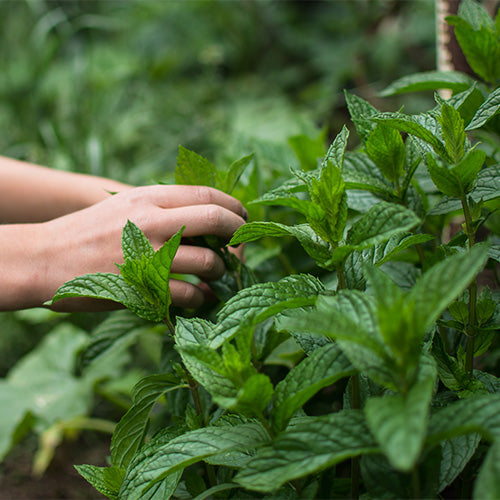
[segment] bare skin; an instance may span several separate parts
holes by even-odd
[[[104,178],[60,172],[0,157],[0,218],[5,224],[0,226],[0,310],[11,310],[44,305],[64,282],[82,274],[100,272],[118,272],[116,265],[122,262],[121,235],[124,224],[130,220],[142,229],[155,248],[158,248],[184,225],[183,237],[187,238],[207,234],[215,234],[228,242],[236,229],[245,223],[245,210],[239,201],[215,189],[196,186],[150,186],[133,188]],[[218,279],[224,272],[224,264],[218,255],[209,249],[181,243],[172,266],[172,272],[195,275],[206,281]],[[199,307],[206,299],[206,288],[181,281],[171,280],[172,303],[184,307]],[[103,310],[112,306],[109,302],[77,299],[66,299],[55,304],[58,310]]]

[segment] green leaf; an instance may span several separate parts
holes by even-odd
[[[122,481],[125,474],[125,471],[116,466],[106,467],[99,467],[85,464],[83,465],[75,465],[75,468],[81,476],[85,479],[98,491],[107,497],[111,500],[119,500],[119,492]]]
[[[117,425],[113,434],[111,446],[111,463],[125,470],[132,459],[143,442],[148,425],[151,411],[158,398],[163,394],[187,386],[179,381],[176,377],[170,374],[160,374],[147,377],[139,381],[134,388],[132,395],[133,405],[121,419]]]
[[[238,331],[244,319],[246,326],[258,323],[286,309],[300,307],[313,304],[319,295],[324,292],[324,287],[321,282],[312,276],[306,275],[291,275],[277,282],[260,283],[242,290],[235,296],[228,301],[218,314],[218,322],[210,340],[210,347],[215,348],[221,346],[224,341],[233,337]]]
[[[469,124],[467,125],[466,130],[468,131],[477,129],[481,127],[496,115],[497,115],[500,109],[500,87],[489,94],[489,95],[482,105],[478,108],[475,114]]]
[[[362,189],[372,192],[381,197],[390,199],[392,195],[393,187],[383,176],[376,167],[375,163],[365,154],[360,152],[348,152],[345,156],[344,161],[343,178],[345,182],[346,189],[350,190],[355,189]]]
[[[444,194],[453,197],[460,198],[472,190],[484,163],[486,155],[482,150],[477,149],[473,149],[468,151],[461,161],[450,168],[446,166],[438,164],[434,158],[429,154],[427,164],[432,179],[437,188]]]
[[[142,499],[144,494],[158,482],[170,474],[186,467],[205,458],[234,450],[248,450],[265,443],[269,440],[269,436],[260,424],[254,423],[236,425],[232,427],[208,427],[192,431],[170,440],[166,443],[160,441],[156,447],[154,439],[149,443],[147,454],[138,452],[130,464],[120,490],[120,498],[127,498],[127,500],[135,500]]]
[[[425,375],[413,385],[406,395],[398,394],[368,399],[365,408],[365,413],[368,425],[392,466],[401,471],[408,472],[414,467],[422,451],[427,429],[428,419],[436,374],[436,369],[434,365],[427,365]]]
[[[288,138],[289,143],[299,160],[301,168],[307,171],[316,169],[318,165],[318,160],[324,157],[325,151],[326,129],[323,129],[317,137],[313,139],[305,135],[299,135]]]
[[[232,163],[229,168],[227,172],[224,173],[224,179],[223,186],[221,186],[222,190],[226,193],[231,194],[236,186],[241,176],[244,171],[252,161],[254,157],[254,154],[250,154]]]
[[[114,312],[94,329],[80,356],[80,368],[85,369],[93,364],[98,362],[115,352],[121,351],[125,349],[147,328],[144,321],[126,309]]]
[[[365,143],[368,137],[376,125],[369,118],[378,114],[379,114],[379,110],[378,110],[365,100],[359,97],[344,91],[344,93],[348,109],[352,120],[356,128],[356,130],[362,142]]]
[[[271,417],[273,427],[277,432],[284,429],[290,419],[303,405],[307,401],[322,388],[332,384],[340,379],[351,375],[356,372],[354,368],[336,344],[328,344],[316,350],[292,369],[287,375],[276,387]]]
[[[327,155],[327,158],[333,158],[335,162],[329,161],[323,166],[319,180],[312,176],[309,186],[309,192],[312,203],[305,214],[307,221],[318,235],[325,240],[335,244],[342,239],[347,218],[347,199],[345,191],[345,185],[341,175],[341,169],[335,165],[339,161],[343,161],[343,156],[345,143],[339,145],[335,140]]]
[[[442,458],[440,466],[439,485],[438,493],[443,490],[455,480],[465,467],[474,454],[480,442],[480,436],[476,434],[468,434],[470,435],[461,436],[441,442],[441,452]]]
[[[454,163],[458,163],[463,158],[466,136],[464,129],[464,122],[458,110],[444,101],[441,101],[441,114],[438,118],[439,122],[441,125],[441,132],[445,142],[445,146],[447,151]]]
[[[459,400],[436,412],[431,417],[427,441],[429,445],[436,444],[446,439],[451,439],[463,435],[474,433],[479,433],[485,440],[492,441],[500,437],[500,394],[487,394]]]
[[[304,249],[316,262],[320,266],[324,266],[330,257],[332,250],[331,245],[318,236],[307,223],[293,226],[287,226],[282,224],[271,222],[252,222],[239,227],[228,244],[235,245],[256,240],[263,237],[280,237],[291,236],[296,238]]]
[[[500,498],[500,483],[498,479],[500,476],[500,442],[496,441],[490,448],[486,456],[486,458],[481,468],[477,479],[474,486],[474,494],[473,498],[479,500],[494,500]]]
[[[88,338],[85,332],[67,323],[63,324],[48,333],[38,346],[16,363],[6,378],[0,380],[0,403],[3,410],[0,413],[0,457],[5,456],[16,437],[17,432],[26,431],[36,423],[37,429],[41,432],[57,422],[88,415],[91,410],[94,384],[104,376],[102,369],[96,372],[90,369],[81,377],[75,377],[74,371],[77,354]],[[116,370],[118,366],[114,365],[109,368],[108,374]],[[33,416],[29,420],[25,419],[28,412]]]
[[[448,16],[446,19],[449,24],[455,27],[455,35],[464,54],[470,66],[474,72],[487,82],[494,84],[500,76],[500,64],[498,63],[500,56],[500,45],[494,25],[490,18],[488,23],[485,22],[487,14],[485,15],[480,23],[476,21],[481,16],[476,16],[474,21],[475,26],[471,25],[468,21],[457,16]],[[478,9],[483,9],[477,3]],[[474,2],[468,2],[471,6]]]
[[[393,82],[380,93],[381,96],[385,97],[408,92],[427,91],[434,91],[437,89],[449,89],[455,92],[459,92],[464,91],[473,85],[474,81],[471,77],[463,73],[455,71],[429,71],[405,76]]]
[[[479,173],[477,177],[476,187],[468,194],[477,204],[480,200],[487,201],[500,197],[500,165],[493,165],[482,169]],[[460,200],[447,197],[445,197],[429,211],[429,215],[434,215],[445,214],[462,208]]]
[[[248,489],[264,492],[269,492],[277,489],[285,482],[318,472],[344,460],[348,458],[367,453],[375,453],[379,450],[370,434],[363,416],[361,412],[351,410],[320,417],[304,417],[277,437],[271,445],[258,449],[255,455],[235,477],[235,481]]]
[[[469,374],[456,358],[452,357],[445,351],[441,336],[435,335],[432,347],[432,352],[437,362],[439,377],[444,386],[458,394],[462,398],[473,396],[481,392],[486,392],[485,385],[475,378],[471,378]]]
[[[355,289],[364,290],[366,281],[364,270],[364,265],[375,265],[379,266],[390,260],[396,255],[414,245],[422,244],[435,238],[427,234],[413,234],[406,232],[401,232],[392,236],[386,241],[382,242],[363,250],[352,252],[346,261],[344,271],[348,289]]]
[[[210,337],[215,326],[214,324],[201,318],[189,318],[177,317],[175,329],[175,339],[176,345],[181,346],[181,347],[187,344],[204,345],[208,345]]]
[[[399,132],[395,129],[385,125],[380,122],[370,134],[365,145],[367,154],[374,162],[382,173],[389,181],[394,182],[403,174],[406,154],[404,142]]]
[[[69,281],[61,286],[57,291],[51,303],[64,298],[73,297],[85,297],[110,300],[120,303],[142,318],[155,321],[159,321],[157,312],[150,304],[143,301],[141,294],[124,280],[122,276],[110,273],[98,273],[80,276]]]
[[[132,259],[139,259],[143,256],[149,258],[153,256],[154,252],[153,246],[151,244],[144,234],[135,224],[128,220],[122,232],[122,248],[124,260],[125,261]]]
[[[334,296],[320,296],[316,303],[316,308],[305,311],[299,316],[292,316],[289,320],[282,319],[280,323],[282,327],[295,331],[320,335],[337,340],[336,341],[344,353],[358,371],[364,372],[377,383],[393,388],[397,387],[393,372],[392,362],[390,352],[384,344],[378,327],[376,306],[372,296],[356,291],[341,291]]]
[[[349,129],[344,125],[341,130],[332,143],[327,152],[323,160],[322,165],[322,169],[327,168],[327,163],[330,162],[339,170],[342,171],[343,167],[345,151],[346,151],[347,143],[349,135]]]
[[[181,185],[203,185],[216,188],[220,188],[222,184],[221,178],[214,165],[205,158],[192,151],[191,151],[179,145],[179,152],[177,158],[177,162],[175,170],[175,183]]]
[[[377,123],[382,123],[397,130],[410,134],[429,144],[439,156],[446,160],[450,159],[445,146],[441,141],[430,129],[425,127],[421,122],[421,117],[406,115],[399,113],[380,113],[370,118]]]
[[[415,317],[414,315],[415,330],[420,331],[423,336],[426,332],[453,300],[459,296],[472,280],[484,266],[487,260],[487,247],[480,245],[475,245],[470,251],[450,257],[427,270],[419,279],[408,295],[407,300],[414,303]]]
[[[370,209],[370,211],[364,215],[353,224],[347,235],[346,243],[358,250],[365,248],[388,239],[392,236],[396,234],[413,228],[420,223],[419,218],[411,211],[400,205],[387,202],[381,202]]]

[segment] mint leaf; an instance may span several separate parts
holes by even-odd
[[[324,287],[321,282],[312,276],[306,275],[291,275],[277,282],[260,283],[242,290],[227,302],[218,314],[218,321],[210,340],[211,347],[217,348],[226,340],[233,337],[238,331],[243,323],[247,326],[258,323],[286,309],[300,307],[314,304],[319,295],[325,291]]]
[[[486,456],[486,458],[481,468],[474,487],[474,499],[494,500],[500,497],[500,485],[498,479],[500,476],[500,442],[496,441],[490,448]]]
[[[491,92],[484,102],[477,110],[469,124],[467,126],[465,130],[474,130],[480,128],[485,124],[492,118],[497,115],[500,109],[500,87]]]
[[[398,394],[368,399],[365,408],[365,413],[368,425],[392,466],[401,471],[408,472],[414,467],[423,448],[428,423],[428,419],[436,374],[435,366],[427,365],[424,376],[411,387],[406,395]]]
[[[106,467],[99,467],[91,465],[76,465],[75,468],[81,476],[85,479],[97,490],[111,500],[119,500],[119,492],[122,481],[125,474],[125,471],[116,466]]]
[[[404,142],[399,132],[393,128],[385,125],[380,122],[370,134],[366,142],[365,146],[367,154],[374,162],[382,173],[389,181],[393,182],[397,181],[404,171],[405,158],[406,154]]]
[[[405,76],[393,82],[380,93],[381,97],[386,97],[402,93],[424,91],[434,91],[437,89],[449,89],[455,92],[459,92],[464,91],[473,85],[474,81],[469,75],[455,71],[429,71]]]
[[[222,184],[221,178],[215,167],[210,161],[194,152],[187,149],[179,145],[179,152],[177,158],[177,162],[175,170],[175,183],[179,185],[203,185],[216,188],[220,188]]]
[[[380,113],[370,118],[377,123],[382,123],[397,130],[410,134],[420,139],[431,146],[436,153],[444,159],[448,161],[449,157],[445,146],[435,133],[421,123],[423,117],[405,115],[400,113]]]
[[[348,458],[368,453],[375,453],[379,451],[367,427],[363,414],[358,411],[345,411],[321,417],[304,417],[277,437],[271,445],[258,449],[255,455],[233,479],[246,488],[262,492],[268,492],[276,490],[284,483],[325,469]]]
[[[489,83],[494,84],[500,77],[500,64],[498,63],[500,56],[500,44],[498,40],[498,36],[490,18],[490,23],[473,26],[468,22],[460,17],[454,16],[448,16],[446,19],[450,25],[455,26],[455,35],[471,69],[484,80]],[[480,9],[479,4],[476,4]],[[474,2],[467,2],[471,4]]]
[[[347,233],[346,244],[351,246],[358,250],[365,248],[388,239],[399,232],[406,231],[413,228],[420,223],[420,219],[411,211],[400,205],[387,202],[381,202],[370,209],[371,210],[355,222]]]
[[[246,242],[254,241],[263,237],[280,237],[291,236],[296,238],[304,249],[316,262],[319,266],[323,267],[330,257],[332,250],[331,245],[317,235],[308,224],[303,224],[292,226],[287,226],[282,224],[271,222],[251,222],[242,226],[238,229],[229,243],[231,245],[237,245]]]
[[[135,386],[132,393],[133,404],[131,407],[118,423],[112,437],[111,450],[111,463],[125,470],[128,465],[142,444],[145,436],[149,421],[149,417],[154,404],[162,394],[187,386],[187,385],[180,382],[177,378],[170,374],[160,374],[158,375],[152,375],[141,380]]]
[[[130,500],[140,500],[157,483],[167,476],[194,463],[209,457],[234,450],[245,450],[254,448],[265,443],[269,440],[269,436],[260,424],[254,423],[249,423],[228,427],[208,427],[192,431],[170,440],[166,443],[159,441],[156,446],[154,437],[149,443],[147,453],[143,452],[136,454],[127,471],[120,490],[120,498],[126,498]]]
[[[307,401],[322,388],[332,384],[336,381],[355,373],[354,368],[336,344],[328,344],[317,349],[292,369],[287,375],[276,387],[273,404],[273,410],[271,415],[273,428],[277,431],[283,430],[294,413],[300,409],[303,405]]]
[[[362,142],[365,143],[373,129],[375,128],[376,124],[369,118],[378,114],[379,114],[379,110],[378,110],[365,100],[358,96],[351,94],[346,91],[344,91],[345,98],[351,118],[356,128],[356,130]]]
[[[123,229],[122,236],[122,249],[124,261],[130,260],[141,259],[142,257],[151,258],[154,253],[153,247],[142,231],[133,223],[129,219]]]

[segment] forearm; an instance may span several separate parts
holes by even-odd
[[[38,166],[0,156],[0,223],[10,223],[43,222],[82,209],[99,202],[110,196],[110,192],[122,191],[131,187],[122,183],[108,179],[89,175],[66,172]]]
[[[49,298],[43,290],[46,270],[45,265],[45,259],[47,238],[43,234],[43,224],[13,224],[11,225],[0,225],[0,311],[19,309],[40,306]]]

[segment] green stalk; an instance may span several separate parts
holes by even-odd
[[[357,500],[359,497],[359,489],[360,467],[360,457],[353,457],[351,460],[351,498]],[[359,374],[351,375],[351,405],[352,409],[361,409],[360,396]]]
[[[360,461],[359,457],[353,457],[351,460],[351,498],[357,500],[359,496],[360,468]],[[359,375],[355,375],[351,376],[351,405],[352,409],[361,409],[360,398]],[[338,266],[337,269],[338,285],[337,290],[341,290],[346,288],[345,276],[343,266]]]
[[[469,319],[466,330],[467,339],[466,346],[465,368],[468,373],[470,378],[472,377],[474,356],[474,347],[476,318],[477,296],[477,281],[475,278],[469,287]],[[473,228],[473,223],[468,204],[465,195],[461,199],[462,206],[465,219],[465,223],[469,249],[473,248],[475,236]]]
[[[412,482],[413,498],[416,499],[420,499],[421,497],[420,484],[420,480],[418,468],[415,464],[411,474],[412,478]]]

